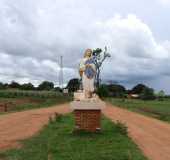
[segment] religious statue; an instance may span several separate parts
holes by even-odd
[[[94,90],[94,84],[96,72],[96,68],[94,63],[94,59],[92,54],[92,50],[90,49],[86,49],[84,56],[84,57],[81,61],[79,67],[79,73],[82,79],[83,89],[83,93],[84,91],[85,98],[92,98]]]

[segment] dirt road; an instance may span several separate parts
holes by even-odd
[[[106,108],[103,112],[105,115],[114,121],[118,120],[124,123],[128,126],[129,134],[129,135],[136,143],[143,152],[149,159],[154,160],[170,160],[170,124],[151,118],[132,112],[117,107],[113,107],[109,103]]]
[[[170,160],[170,124],[151,118],[132,112],[116,107],[114,107],[107,103],[107,107],[103,111],[104,114],[112,120],[114,121],[118,120],[125,123],[128,127],[130,136],[149,159],[154,160]],[[59,105],[59,106],[42,109],[36,109],[28,111],[18,112],[0,116],[0,150],[19,146],[19,140],[22,140],[28,138],[38,132],[44,125],[48,123],[49,117],[55,112],[64,114],[69,112],[69,104]]]
[[[5,149],[16,147],[18,147],[20,143],[19,144],[19,140],[22,140],[30,137],[34,134],[38,132],[44,125],[48,123],[49,119],[50,116],[56,112],[59,113],[63,113],[61,114],[67,113],[70,111],[68,105],[70,104],[62,104],[64,105],[59,105],[55,107],[46,108],[42,109],[36,109],[27,111],[12,113],[5,115],[1,115],[0,118],[0,150]]]

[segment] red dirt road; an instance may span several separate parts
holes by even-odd
[[[136,143],[139,147],[149,159],[154,160],[170,160],[170,124],[151,118],[132,112],[117,107],[113,107],[109,103],[106,108],[102,112],[109,118],[114,121],[118,120],[124,123],[128,126],[129,135]],[[56,112],[64,114],[70,112],[69,108],[69,104],[64,104],[59,106],[42,109],[37,109],[9,114],[0,116],[0,150],[7,149],[15,147],[20,146],[19,141],[30,137],[38,132],[44,125],[48,123],[49,117]]]
[[[49,119],[50,116],[56,112],[62,114],[68,113],[70,111],[68,105],[70,104],[62,104],[64,105],[59,105],[55,107],[46,108],[42,109],[36,109],[27,111],[12,113],[0,116],[0,150],[5,149],[16,147],[20,145],[19,141],[30,137],[39,131],[44,125],[48,123]]]
[[[153,118],[151,118],[132,112],[116,107],[114,107],[109,104],[108,105],[104,111],[103,110],[104,115],[114,121],[118,120],[124,123],[128,126],[129,135],[136,143],[146,156],[147,157],[152,160],[170,160],[170,124],[163,122]]]

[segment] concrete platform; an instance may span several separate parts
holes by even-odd
[[[105,102],[101,101],[102,100],[98,100],[88,99],[90,100],[86,99],[88,100],[74,101],[70,103],[71,107],[70,105],[71,110],[101,110],[105,108]]]

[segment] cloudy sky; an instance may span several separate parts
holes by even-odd
[[[102,70],[102,79],[116,81],[130,88],[137,83],[144,83],[158,90],[163,89],[170,94],[170,16],[170,0],[153,0],[151,1],[145,0],[140,1],[134,0],[56,0],[0,0],[0,81],[9,83],[12,79],[21,83],[31,82],[36,85],[45,80],[53,81],[57,85],[59,78],[59,62],[60,56],[63,56],[64,66],[64,79],[65,83],[71,78],[78,77],[77,70],[78,64],[86,48],[103,48],[107,46],[112,58],[106,60]]]

